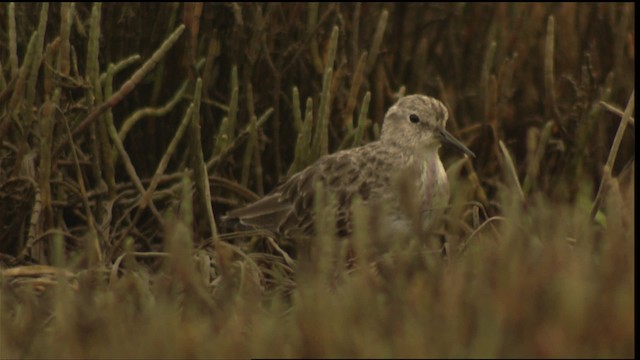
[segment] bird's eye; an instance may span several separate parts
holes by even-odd
[[[410,121],[413,123],[418,123],[420,122],[420,118],[415,114],[411,114],[409,117]]]

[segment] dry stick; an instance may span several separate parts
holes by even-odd
[[[118,73],[134,63],[139,61],[141,59],[141,55],[135,54],[115,64],[113,71],[114,75]],[[107,77],[108,74],[105,72],[100,75],[100,83],[102,84],[106,81]]]
[[[260,196],[252,191],[230,180],[214,175],[209,175],[209,181],[214,184],[218,185],[236,193],[250,202],[258,200]],[[183,172],[177,172],[160,176],[158,183],[160,184],[180,179],[185,176],[192,176],[194,171],[190,169]],[[91,197],[99,196],[105,192],[105,190],[98,189],[88,192],[88,196]],[[122,183],[116,186],[119,191],[126,191],[127,188],[131,186],[130,183]],[[147,184],[151,182],[151,178],[142,180],[143,184]],[[69,184],[62,182],[60,184],[68,187],[72,187]],[[135,203],[139,202],[134,200]],[[182,186],[179,183],[178,186]],[[175,192],[172,189],[171,192]]]
[[[18,256],[18,259],[23,260],[26,256],[30,249],[36,244],[43,240],[47,237],[52,235],[56,235],[73,240],[74,242],[79,243],[82,241],[81,238],[75,236],[71,233],[66,231],[60,230],[62,229],[51,228],[34,238],[31,243],[26,246]]]
[[[631,94],[630,98],[624,112],[622,119],[611,147],[607,161],[604,167],[604,173],[595,199],[591,209],[590,218],[593,221],[600,207],[602,200],[606,193],[607,187],[611,177],[612,168],[613,168],[625,129],[634,110],[634,97],[635,89]]]
[[[51,251],[51,265],[57,268],[57,275],[61,281],[63,276],[67,272],[63,270],[66,266],[65,246],[64,243],[65,241],[63,236],[58,233],[53,233],[52,240],[50,245]]]
[[[255,269],[260,271],[260,268],[254,260],[238,247],[229,243],[225,242],[220,242],[221,247],[220,248],[225,250],[222,251],[228,252],[229,250],[235,253],[241,257]]]
[[[104,92],[100,84],[99,67],[98,54],[99,56],[99,46],[101,9],[102,7],[100,3],[94,3],[91,14],[86,66],[86,73],[85,78],[92,86],[87,92],[87,97],[89,101],[90,107],[94,107],[96,103],[100,103],[113,92],[112,87],[112,81],[108,81],[105,85]],[[108,199],[114,199],[116,195],[115,190],[115,173],[114,162],[111,156],[112,147],[109,141],[108,131],[106,128],[105,121],[100,121],[92,125],[91,133],[97,134],[97,141],[92,146],[93,153],[95,154],[93,163],[95,167],[95,177],[96,185],[102,186],[106,183],[108,190]],[[96,215],[97,221],[102,222],[105,214],[105,210],[101,203],[104,200],[100,198],[97,201],[97,207],[98,211]],[[113,117],[112,113],[108,110],[104,117]]]
[[[3,93],[7,86],[7,82],[5,77],[2,71],[0,71],[0,93]],[[4,68],[3,67],[1,60],[0,63],[0,69]]]
[[[80,166],[74,142],[71,136],[71,131],[67,121],[64,118],[63,122],[68,136],[70,140],[71,152],[74,159],[76,169],[79,188],[82,195],[81,197],[87,217],[90,232],[87,246],[88,256],[87,260],[91,265],[94,256],[96,256],[99,264],[102,264],[103,259],[102,254],[98,240],[98,233],[93,215],[90,207],[81,169]],[[93,250],[94,254],[90,255]]]
[[[545,125],[540,135],[536,150],[533,157],[528,165],[526,175],[523,184],[523,191],[528,194],[533,188],[535,180],[538,176],[540,167],[546,148],[548,142],[550,138],[553,125],[553,121],[548,121]]]
[[[12,114],[24,97],[24,91],[26,86],[27,78],[29,74],[31,61],[33,60],[35,51],[36,43],[38,36],[38,32],[35,30],[30,39],[26,54],[23,60],[24,60],[17,76],[17,81],[8,105],[8,113]],[[9,117],[4,120],[6,121]]]
[[[214,148],[211,156],[219,155],[226,147],[230,139],[235,138],[235,130],[237,122],[239,91],[237,68],[238,67],[234,65],[232,69],[230,84],[230,98],[229,105],[225,107],[228,114],[222,121],[214,142]],[[248,101],[249,105],[249,115],[253,116],[253,105],[252,101]],[[248,84],[247,87],[247,91],[250,91]],[[250,94],[247,94],[247,98],[250,98]]]
[[[187,58],[188,58],[191,65],[195,64],[195,59],[198,48],[198,35],[200,31],[200,20],[202,13],[202,3],[194,2],[188,2],[184,4],[184,9],[183,20],[189,29],[187,43],[189,51]]]
[[[482,213],[485,219],[489,219],[490,218],[484,205],[477,201],[475,201],[471,200],[473,201],[468,201],[467,204],[472,205],[473,205],[474,212],[479,212],[479,210],[482,210]],[[500,234],[494,225],[491,225],[491,228],[495,236],[499,241],[501,238]],[[480,225],[478,222],[473,222],[476,227]]]
[[[275,114],[274,119],[272,123],[274,152],[275,156],[274,159],[276,174],[280,177],[282,173],[282,153],[280,150],[281,146],[280,133],[280,129],[281,125],[280,120],[280,103],[282,84],[282,72],[277,69],[283,68],[282,67],[283,56],[278,57],[278,67],[276,67],[271,59],[270,50],[269,52],[266,37],[266,32],[264,32],[262,36],[262,43],[264,50],[265,57],[272,70],[274,78],[272,91],[275,96],[273,105]]]
[[[296,170],[300,161],[301,141],[301,135],[306,124],[302,121],[302,111],[300,102],[299,93],[297,86],[294,86],[292,92],[292,109],[294,121],[294,127],[296,131],[296,143],[294,151],[294,160],[290,165],[286,175],[289,176],[294,172],[296,172]]]
[[[124,140],[131,128],[139,121],[145,117],[159,117],[165,115],[174,108],[182,98],[187,89],[187,80],[174,95],[174,97],[161,107],[155,108],[149,107],[138,110],[126,119],[120,129],[118,134],[121,140]]]
[[[40,158],[38,178],[42,202],[45,214],[44,228],[47,229],[53,225],[53,215],[51,189],[51,168],[52,164],[51,149],[53,141],[54,120],[55,110],[59,101],[60,90],[59,88],[54,91],[52,99],[46,101],[43,107],[40,123]]]
[[[367,124],[367,115],[370,101],[371,97],[371,92],[367,91],[362,102],[358,119],[357,129],[356,127],[354,137],[353,146],[360,146],[364,133],[365,128]]]
[[[42,58],[44,38],[46,30],[46,26],[48,15],[49,3],[42,3],[38,27],[37,29],[38,33],[35,46],[34,58],[31,64],[31,69],[27,87],[27,104],[26,102],[27,115],[31,117],[33,113],[31,110],[32,109],[36,94],[36,83],[38,79],[38,74],[40,66],[42,62]],[[29,122],[28,127],[30,124],[30,120]]]
[[[70,50],[71,52],[71,72],[72,72],[69,78],[74,79],[76,84],[78,85],[82,85],[81,77],[78,66],[77,54],[75,49],[76,48],[72,46]]]
[[[244,187],[243,187],[236,183],[227,179],[218,176],[210,175],[209,177],[210,181],[227,189],[233,191],[242,196],[250,202],[258,200],[261,196]]]
[[[523,183],[523,190],[529,193],[527,183],[531,182],[530,177],[528,174],[532,169],[533,164],[539,144],[541,130],[536,127],[529,127],[526,132],[524,144],[526,148],[524,157],[527,170]],[[553,121],[547,121],[547,126],[550,122],[553,126]]]
[[[334,11],[334,6],[329,5],[327,11],[325,12],[317,23],[313,31],[307,34],[307,37],[301,42],[304,44],[310,44],[313,37],[322,24],[325,22]],[[295,54],[291,56],[289,61],[286,65],[281,67],[281,73],[286,73],[289,68],[294,64],[297,59],[303,52],[306,48],[306,46],[300,46],[297,50]],[[318,72],[322,74],[322,71]]]
[[[94,88],[95,92],[99,86],[99,64],[98,60],[99,50],[100,23],[101,13],[101,3],[94,3],[90,19],[90,27],[89,38],[87,48],[87,54],[86,67],[87,79]],[[89,92],[89,95],[94,95],[93,93]]]
[[[56,67],[57,71],[63,76],[68,77],[69,75],[71,66],[69,56],[70,58],[71,47],[69,38],[70,36],[72,20],[72,15],[75,9],[74,3],[62,3],[60,6],[61,19],[60,28],[60,46],[58,50],[58,55]]]
[[[365,74],[369,74],[372,70],[376,62],[379,53],[387,23],[388,19],[388,12],[385,8],[381,14],[378,22],[371,46],[369,52],[369,56],[367,60],[367,64],[365,70]]]
[[[53,68],[53,62],[54,54],[57,50],[59,45],[59,36],[51,42],[47,44],[44,51],[43,68],[43,77],[42,84],[43,92],[44,96],[51,96],[52,90],[54,86],[54,75],[56,72]]]
[[[144,77],[164,56],[171,47],[173,46],[184,30],[185,26],[181,24],[172,34],[148,60],[133,74],[131,78],[124,83],[117,92],[112,95],[109,99],[99,106],[94,109],[72,132],[72,137],[82,132],[100,116],[107,109],[115,106],[126,96],[127,96]],[[63,139],[54,152],[54,157],[70,141],[69,137]]]
[[[229,140],[227,133],[228,124],[229,122],[228,117],[224,116],[219,127],[218,132],[214,138],[213,145],[213,149],[211,157],[212,158],[222,153],[228,146]]]
[[[110,270],[109,282],[109,286],[114,286],[114,285],[117,280],[117,275],[122,261],[126,256],[130,254],[129,252],[124,252],[115,260]]]
[[[4,139],[11,127],[13,117],[18,108],[19,103],[24,99],[24,92],[28,75],[30,70],[30,64],[33,59],[36,45],[36,40],[38,36],[38,32],[35,30],[30,39],[26,54],[22,65],[16,78],[15,86],[7,108],[8,110],[3,122],[0,125],[0,139]]]
[[[333,68],[339,32],[338,26],[334,26],[330,39],[328,59],[323,78],[323,83],[319,109],[318,112],[318,126],[317,126],[312,147],[314,152],[313,155],[314,160],[323,155],[328,154],[328,133],[330,110],[331,109],[330,98],[331,83],[333,78]]]
[[[546,98],[545,105],[546,114],[553,117],[560,130],[566,135],[566,131],[560,122],[561,117],[556,103],[555,94],[554,65],[554,52],[555,30],[555,24],[554,17],[550,16],[548,20],[545,46],[544,71],[545,93]]]
[[[319,3],[317,2],[308,2],[307,23],[307,35],[310,39],[309,45],[311,54],[312,62],[317,73],[322,75],[323,71],[323,63],[319,52],[318,43],[315,34],[317,24]]]
[[[146,191],[130,159],[128,154],[118,136],[112,117],[107,117],[105,120],[109,135],[121,157],[126,170],[134,185],[138,192],[143,196],[145,195]],[[160,224],[163,224],[163,219],[160,213],[155,206],[152,200],[149,200],[149,208]],[[131,224],[111,249],[113,250],[117,249],[118,245],[122,242],[129,233],[135,224],[132,220]],[[113,66],[111,66],[109,71],[113,71]],[[111,258],[112,254],[108,256]]]
[[[201,300],[210,310],[213,305],[211,297],[207,295],[203,288],[195,278],[195,270],[192,263],[192,259],[190,255],[193,249],[193,234],[191,230],[193,222],[193,195],[191,182],[189,178],[182,178],[182,191],[180,203],[180,209],[177,213],[178,221],[175,225],[166,228],[164,247],[169,254],[169,260],[168,264],[171,270],[184,286],[184,291],[188,294],[196,295],[198,300]],[[200,93],[202,81],[199,77],[196,85],[197,93]],[[196,111],[192,113],[197,114],[197,104],[193,104]]]
[[[203,286],[208,286],[210,282],[211,272],[210,274],[211,258],[205,251],[201,250],[197,252],[196,258],[196,262],[199,266],[198,267],[198,275],[201,277]]]
[[[32,186],[34,191],[34,201],[30,219],[29,222],[29,227],[26,244],[21,254],[20,258],[24,258],[35,243],[39,232],[40,216],[42,209],[42,196],[38,184],[36,184],[34,179],[30,177],[25,177]],[[36,250],[38,254],[32,254],[32,257],[36,259],[40,262],[44,262],[44,248],[39,246]]]
[[[480,77],[480,82],[479,86],[480,92],[483,96],[478,98],[477,113],[483,115],[483,123],[490,128],[493,135],[492,137],[491,150],[495,153],[495,157],[500,161],[499,148],[496,140],[500,138],[498,134],[497,113],[497,86],[494,75],[490,74],[493,67],[496,49],[496,42],[493,33],[495,32],[492,27],[489,31],[488,39],[491,39],[491,43],[486,49],[483,60]]]
[[[302,130],[303,123],[302,120],[302,115],[299,95],[299,91],[297,87],[298,86],[294,86],[292,92],[292,108],[294,123],[294,127],[298,135]]]
[[[518,57],[518,53],[514,52],[512,56],[504,61],[500,69],[499,74],[500,94],[500,99],[499,103],[503,108],[511,97],[514,91],[512,88],[513,78],[515,67],[515,63]]]
[[[302,169],[302,168],[308,164],[309,151],[311,144],[311,135],[313,118],[313,103],[311,98],[308,98],[306,104],[305,117],[297,136],[294,155],[294,159],[286,175],[290,176]]]
[[[258,194],[264,195],[263,172],[258,136],[257,119],[255,115],[254,105],[253,88],[250,81],[247,86],[247,103],[251,120],[249,137],[249,142],[253,143],[253,156],[255,164],[254,168],[255,172],[256,188]]]
[[[479,233],[481,229],[488,225],[491,225],[495,232],[495,228],[492,223],[492,222],[497,221],[507,221],[506,217],[496,216],[489,218],[484,222],[477,227],[469,236],[464,243],[463,246],[467,247],[466,246],[475,235]]]
[[[462,167],[470,164],[469,158],[465,156],[464,158],[457,160],[447,168],[447,173],[449,176],[449,178],[455,177],[459,177]],[[471,200],[464,203],[467,205],[473,205],[473,209],[481,209],[483,213],[485,218],[489,218],[485,205],[479,201],[475,201]],[[466,226],[460,219],[456,219],[451,218],[452,223],[455,219],[460,224]],[[500,237],[497,230],[492,227],[492,229],[498,239]],[[468,173],[476,175],[472,173],[473,167],[472,167],[470,172]],[[474,222],[474,226],[480,223],[478,222]],[[453,207],[454,205],[449,206]],[[464,215],[461,217],[464,218]],[[471,177],[471,175],[468,176]]]
[[[424,92],[424,85],[428,82],[425,80],[428,73],[425,69],[429,63],[427,59],[428,53],[428,41],[426,37],[422,37],[419,42],[416,48],[412,61],[411,70],[412,68],[412,77],[414,80],[414,82],[417,86],[417,92]]]
[[[511,177],[515,186],[521,201],[524,203],[525,201],[525,196],[517,176],[517,173],[511,157],[508,150],[502,141],[503,140],[499,140],[499,145],[505,159],[505,163],[507,167],[508,173]]]
[[[17,78],[18,77],[14,78],[10,81],[6,85],[2,91],[0,91],[0,103],[2,103],[6,101],[6,99],[10,97],[17,82]]]
[[[620,116],[624,116],[624,111],[621,110],[614,106],[609,104],[604,101],[600,101],[599,104],[604,107],[608,111]],[[635,126],[635,121],[633,116],[629,116],[629,124],[633,126]]]
[[[233,138],[235,134],[236,125],[237,121],[238,105],[239,91],[237,66],[234,65],[232,69],[231,78],[231,93],[229,105],[228,120],[227,135],[229,139]]]
[[[195,168],[194,173],[197,186],[202,196],[201,199],[206,211],[212,237],[213,246],[219,256],[222,256],[219,245],[220,241],[214,217],[211,201],[210,187],[207,170],[207,165],[204,160],[201,143],[201,137],[199,121],[200,110],[199,112],[202,85],[202,81],[199,77],[196,83],[196,89],[194,99],[194,110],[191,119],[191,140],[195,142],[192,145],[194,159],[192,159]]]
[[[118,247],[136,225],[143,211],[151,201],[151,196],[152,196],[169,164],[169,161],[174,153],[191,120],[193,112],[193,104],[191,104],[181,121],[177,131],[159,163],[155,173],[151,179],[149,186],[140,199],[138,203],[138,208],[126,231],[124,231],[122,236],[118,240],[114,248]]]
[[[499,131],[499,126],[497,113],[498,109],[498,96],[497,81],[495,75],[491,74],[487,86],[487,93],[484,106],[485,122],[489,127],[493,135],[492,148],[495,154],[496,158],[499,158],[499,151],[498,146],[495,140],[500,138]]]
[[[358,57],[359,49],[359,32],[361,12],[361,2],[356,2],[355,4],[351,26],[351,53],[353,59],[356,59]],[[356,66],[351,70],[356,74]]]
[[[105,112],[104,121],[100,124],[101,139],[101,143],[104,144],[101,154],[105,165],[105,174],[109,191],[107,195],[112,202],[117,196],[115,177],[115,165],[117,157],[113,156],[117,151],[109,142],[109,125],[114,125],[113,114],[110,108]],[[104,93],[103,98],[107,98],[111,96],[113,92],[113,79],[115,72],[115,67],[111,64],[108,68],[104,86]],[[99,90],[101,87],[98,81],[95,86]],[[103,96],[98,90],[97,95]]]
[[[166,61],[161,61],[157,66],[154,79],[149,103],[152,105],[156,105],[161,91],[163,87],[163,82],[165,71]],[[176,23],[177,13],[179,7],[179,3],[174,2],[167,5],[171,7],[171,13],[168,20],[166,24],[162,25],[166,27],[165,35],[167,38],[170,34],[170,29],[174,28]]]
[[[125,119],[118,133],[119,138],[123,141],[132,127],[145,117],[159,117],[165,115],[170,111],[173,110],[185,94],[190,80],[186,79],[171,99],[167,103],[160,107],[149,107],[138,110]],[[196,69],[200,69],[204,64],[204,60],[200,60],[196,66]],[[117,155],[115,152],[111,155],[115,158]],[[118,71],[114,71],[115,74]]]
[[[161,159],[155,172],[145,193],[142,197],[139,203],[139,210],[145,209],[152,195],[159,183],[167,167],[172,155],[174,154],[178,144],[186,131],[192,116],[193,108],[193,104],[189,106],[178,128],[165,153]]]
[[[484,58],[481,70],[480,80],[480,84],[479,86],[481,94],[485,95],[484,99],[479,99],[480,104],[479,109],[481,109],[479,113],[485,116],[485,123],[489,123],[492,119],[488,118],[489,109],[491,93],[490,92],[489,82],[491,75],[491,70],[493,66],[494,59],[496,50],[496,41],[492,40],[489,47],[487,47]]]
[[[546,103],[547,116],[551,114],[555,107],[554,86],[554,65],[553,61],[554,57],[554,29],[555,21],[552,15],[548,19],[545,43],[544,64],[544,76]]]
[[[249,180],[249,176],[251,160],[251,155],[254,143],[255,143],[254,138],[255,132],[253,128],[253,120],[256,116],[256,112],[253,100],[253,85],[251,85],[251,80],[249,80],[248,76],[244,76],[247,105],[247,116],[250,120],[250,128],[249,136],[242,163],[242,172],[240,176],[240,185],[246,187]],[[231,125],[231,120],[232,107],[234,113],[237,112],[237,100],[235,102],[232,95],[229,110],[229,117],[227,127],[228,129]],[[233,139],[234,132],[230,131],[227,131],[227,139]],[[237,85],[237,79],[233,79],[233,70],[232,72],[231,77],[232,89],[234,81]],[[275,67],[272,67],[274,74],[276,73]],[[269,64],[273,65],[273,64],[269,58]],[[279,141],[277,137],[273,140]],[[277,141],[275,145],[277,149]]]
[[[8,33],[9,37],[9,63],[10,67],[11,79],[15,79],[18,75],[19,67],[17,51],[17,43],[15,15],[15,3],[10,1],[8,8],[8,21],[9,29]]]
[[[359,92],[363,77],[364,70],[367,58],[367,52],[363,52],[360,57],[356,66],[348,98],[346,107],[344,113],[344,127],[350,130],[353,129],[353,112],[355,108],[358,94]]]
[[[296,264],[294,260],[281,248],[271,236],[266,236],[267,240],[272,247],[282,256],[287,266],[292,270],[296,268]]]
[[[313,126],[314,122],[313,115],[313,99],[310,97],[308,97],[306,103],[305,112],[305,116],[303,124],[302,137],[300,140],[302,145],[300,153],[300,157],[301,161],[298,165],[299,166],[296,172],[301,170],[315,160],[311,158],[313,147],[312,149],[313,135]],[[292,171],[291,175],[294,173]]]
[[[252,158],[254,154],[254,147],[258,148],[257,147],[257,131],[255,126],[257,119],[255,115],[251,117],[250,123],[250,127],[249,138],[246,144],[245,153],[243,157],[241,176],[241,184],[244,188],[247,186],[250,174],[251,164]]]
[[[110,137],[113,142],[121,157],[126,171],[133,182],[134,185],[141,195],[145,195],[145,190],[139,177],[130,159],[130,158],[118,136],[114,125],[112,119],[107,119],[107,129]],[[162,216],[156,208],[152,201],[148,206],[161,224],[163,221]]]
[[[375,65],[375,70],[372,75],[372,94],[374,97],[374,108],[372,112],[372,118],[381,120],[384,119],[385,110],[384,106],[385,100],[385,88],[386,84],[383,78],[384,76],[384,68],[381,64],[376,66]],[[376,139],[379,137],[375,133],[375,125],[381,126],[381,121],[380,123],[376,122],[374,125],[374,134],[376,135]]]
[[[135,187],[142,196],[144,196],[146,191],[130,159],[128,154],[124,148],[123,144],[118,135],[113,120],[112,116],[105,117],[105,121],[108,133],[117,151],[121,157],[127,173],[131,179]],[[163,223],[162,216],[151,200],[149,207],[151,211],[158,221],[159,223]],[[107,90],[110,90],[108,85],[111,83],[115,69],[115,65],[110,65],[108,70],[106,79],[107,85]],[[133,221],[132,223],[123,234],[123,236],[116,241],[116,245],[119,245],[129,233],[135,224]],[[113,245],[112,250],[116,249],[118,247]],[[115,94],[109,98],[113,98]],[[111,258],[111,253],[108,257]]]
[[[220,150],[219,154],[213,155],[207,162],[207,169],[211,169],[215,165],[230,152],[240,145],[245,138],[249,135],[250,129],[251,124],[248,124],[243,131],[236,136],[233,142],[224,148]],[[260,128],[266,121],[269,117],[273,111],[273,108],[268,108],[265,112],[258,120],[257,124],[257,128]]]

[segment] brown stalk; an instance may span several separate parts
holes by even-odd
[[[634,95],[635,91],[632,91],[630,98],[626,107],[620,124],[617,131],[609,153],[608,158],[604,167],[604,173],[595,199],[590,214],[590,220],[594,219],[600,207],[603,197],[606,195],[608,184],[611,179],[611,174],[624,133],[625,129],[634,110]]]
[[[173,46],[184,30],[185,26],[181,24],[152,56],[133,74],[131,78],[122,85],[119,90],[103,103],[95,108],[73,131],[71,136],[75,136],[82,132],[109,108],[111,108],[118,104],[121,100],[131,92],[135,87],[154,66],[165,56],[169,49]],[[66,136],[57,146],[53,153],[54,158],[67,144],[71,139]]]

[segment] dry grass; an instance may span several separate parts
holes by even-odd
[[[0,323],[0,358],[406,357],[631,357],[635,355],[634,290],[634,138],[627,130],[634,122],[634,5],[630,3],[494,4],[317,4],[6,4],[0,5]],[[385,109],[401,94],[424,93],[445,101],[452,115],[448,127],[479,156],[470,162],[443,150],[453,188],[452,206],[439,227],[425,239],[381,239],[360,222],[353,237],[337,242],[326,230],[318,233],[310,258],[296,258],[290,247],[259,234],[242,238],[218,228],[217,218],[229,209],[258,198],[287,176],[327,153],[377,138]],[[355,218],[363,220],[370,209],[357,208]]]

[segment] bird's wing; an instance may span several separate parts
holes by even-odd
[[[255,228],[264,229],[292,238],[312,235],[314,228],[314,215],[315,183],[319,181],[325,191],[332,193],[336,201],[336,224],[339,232],[351,233],[349,208],[353,198],[357,194],[366,203],[371,196],[377,196],[387,180],[380,174],[375,172],[371,162],[376,161],[375,153],[363,151],[364,147],[356,149],[338,152],[321,158],[316,162],[290,178],[263,198],[242,208],[231,210],[224,219],[236,218],[243,225]]]
[[[335,201],[335,216],[337,232],[341,235],[345,235],[351,232],[351,219],[350,208],[354,196],[359,196],[365,203],[373,196],[378,196],[388,178],[381,178],[380,174],[375,172],[371,163],[374,154],[357,148],[358,151],[342,151],[323,158],[315,164],[299,174],[299,178],[294,181],[288,182],[282,188],[282,195],[291,205],[291,209],[282,220],[278,227],[278,231],[288,237],[296,237],[302,235],[309,235],[313,233],[314,219],[315,183],[320,182],[324,191],[332,194]]]

